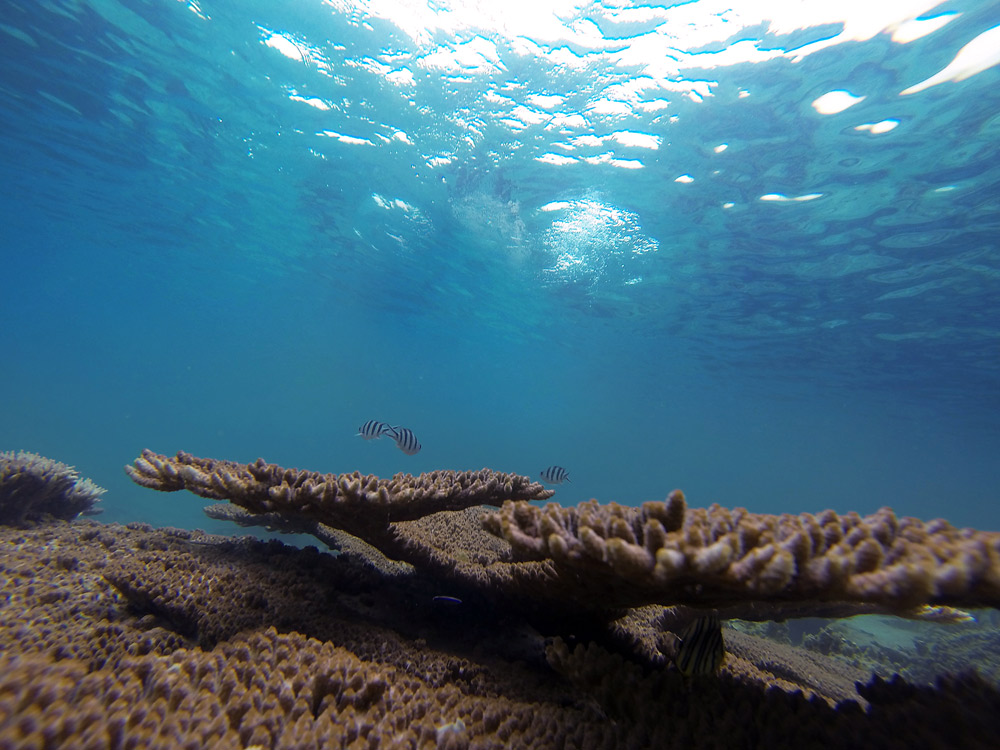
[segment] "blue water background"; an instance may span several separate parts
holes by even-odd
[[[202,499],[138,489],[121,471],[143,448],[330,471],[399,472],[488,467],[533,475],[553,463],[571,472],[555,499],[567,505],[589,498],[635,504],[683,487],[692,505],[719,503],[764,512],[896,509],[899,513],[1000,530],[1000,75],[997,68],[905,98],[898,91],[943,69],[962,45],[1000,20],[997,3],[947,4],[964,15],[924,39],[902,46],[883,35],[826,49],[794,64],[785,58],[689,74],[720,82],[702,103],[671,94],[668,110],[607,122],[585,109],[588,97],[636,72],[617,68],[562,69],[501,46],[506,69],[457,79],[412,63],[416,84],[401,88],[355,62],[418,46],[390,23],[342,13],[318,2],[32,2],[0,2],[0,212],[3,291],[0,300],[0,449],[26,449],[65,461],[107,489],[104,520],[221,528],[201,516]],[[520,102],[527,93],[569,93],[566,105],[590,117],[577,134],[628,130],[661,136],[658,150],[618,148],[621,157],[642,159],[643,169],[537,161],[568,136],[543,125],[505,126],[510,105],[483,99],[488,88]],[[407,457],[387,439],[365,442],[354,434],[371,417],[411,427],[424,449]],[[332,74],[265,44],[277,32],[322,49]],[[868,98],[839,115],[820,116],[809,103],[840,87]],[[757,32],[763,46],[801,44],[838,33],[822,27],[783,37]],[[900,120],[894,132],[876,136],[853,127],[890,118]],[[823,196],[803,203],[760,201],[770,193]],[[555,223],[575,216],[582,233],[561,233]],[[335,106],[324,111],[291,97],[319,97]],[[324,130],[368,140],[367,146],[317,134]],[[540,210],[558,200],[571,208]]]

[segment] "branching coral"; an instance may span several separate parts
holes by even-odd
[[[870,682],[851,694],[851,671],[836,680],[822,657],[727,632],[730,655],[721,675],[686,684],[675,670],[647,669],[595,645],[552,642],[546,657],[556,672],[510,648],[524,624],[516,613],[487,607],[435,613],[429,595],[433,581],[418,575],[386,580],[352,560],[270,542],[224,540],[194,532],[85,523],[51,524],[24,531],[0,528],[0,601],[6,601],[0,629],[0,748],[98,747],[145,748],[419,748],[598,748],[791,747],[856,748],[861,744],[887,748],[941,747],[992,748],[1000,728],[1000,692],[976,676],[941,679],[935,686],[915,687],[900,680]]]
[[[97,486],[90,479],[81,478],[74,468],[63,463],[26,451],[11,452],[0,452],[0,524],[14,525],[42,520],[45,516],[69,521],[81,514],[91,514],[101,512],[94,507],[106,490]]]
[[[897,518],[888,508],[865,518],[851,512],[775,516],[722,508],[690,509],[679,490],[663,502],[648,502],[637,508],[591,501],[572,508],[531,505],[527,500],[547,498],[551,492],[521,476],[486,471],[398,475],[390,480],[354,475],[324,475],[265,464],[262,460],[246,465],[179,454],[172,459],[146,451],[127,471],[141,485],[169,491],[187,488],[205,497],[226,498],[254,513],[275,513],[301,528],[316,522],[351,533],[388,555],[475,590],[540,610],[607,612],[648,604],[687,605],[718,610],[721,617],[757,620],[804,616],[843,616],[869,612],[887,612],[924,617],[923,605],[988,606],[1000,605],[1000,533],[958,529],[941,520],[925,523],[912,518]],[[499,512],[486,513],[471,506],[502,503]],[[489,542],[490,534],[509,544]]]
[[[727,632],[729,656],[721,674],[688,684],[657,655],[657,635],[703,607],[771,614],[839,606],[905,609],[928,603],[996,603],[997,535],[896,518],[886,510],[873,516],[762,516],[717,508],[689,510],[680,495],[635,509],[589,504],[567,509],[509,501],[496,514],[472,505],[541,490],[508,475],[443,473],[391,480],[323,475],[185,457],[166,459],[147,453],[132,471],[142,484],[237,499],[264,516],[234,514],[234,520],[316,532],[322,523],[339,524],[417,567],[411,574],[387,576],[363,562],[369,552],[332,555],[246,539],[233,541],[180,530],[54,523],[27,530],[0,530],[0,601],[6,601],[0,633],[0,747],[405,747],[409,748],[790,746],[857,747],[858,736],[882,747],[945,746],[990,747],[1000,728],[1000,694],[977,677],[948,678],[928,688],[876,680],[851,693],[857,670],[743,634]],[[531,626],[557,613],[564,617],[546,656],[565,683],[541,665],[542,637]],[[691,607],[623,609],[633,603],[686,601]],[[614,654],[586,641],[603,624]],[[931,574],[900,573],[930,567]]]
[[[507,500],[533,500],[551,498],[552,492],[522,476],[488,470],[460,472],[436,471],[417,476],[398,474],[389,480],[358,473],[337,475],[283,468],[260,459],[250,464],[200,458],[181,452],[172,458],[146,450],[126,471],[135,482],[145,487],[163,491],[187,490],[206,498],[228,500],[254,513],[278,512],[316,521],[363,538],[380,533],[391,523],[416,519],[436,512],[461,509],[484,504],[498,505]]]
[[[686,604],[717,608],[745,604],[740,616],[768,613],[812,614],[800,611],[804,605],[823,612],[827,602],[869,605],[888,611],[909,612],[927,603],[967,607],[1000,605],[1000,533],[955,528],[941,519],[925,523],[913,518],[899,518],[888,508],[864,518],[853,512],[842,516],[831,511],[793,516],[757,514],[716,506],[706,509],[688,509],[683,494],[675,490],[665,502],[648,502],[637,508],[588,502],[570,509],[551,504],[541,508],[522,502],[510,502],[484,520],[488,529],[507,540],[520,560],[552,560],[560,573],[587,581],[589,587],[623,606],[651,603]]]
[[[203,497],[227,499],[252,513],[240,519],[244,524],[258,517],[264,525],[273,525],[281,517],[281,527],[313,533],[324,542],[332,541],[330,529],[339,529],[363,540],[391,559],[404,561],[459,585],[493,595],[534,599],[552,591],[548,583],[552,571],[549,563],[513,563],[503,558],[509,555],[509,545],[482,529],[480,504],[500,506],[506,499],[547,499],[553,492],[525,477],[486,470],[471,472],[438,471],[415,476],[399,474],[387,481],[373,476],[320,474],[266,464],[263,460],[248,464],[198,458],[180,452],[174,459],[147,451],[125,470],[141,486],[164,491],[187,489]],[[592,602],[580,606],[593,609]]]

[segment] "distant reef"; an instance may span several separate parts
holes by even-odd
[[[86,478],[81,478],[72,466],[26,451],[0,451],[0,524],[17,524],[51,518],[70,520],[80,515],[94,515],[102,511],[96,506],[105,490]]]

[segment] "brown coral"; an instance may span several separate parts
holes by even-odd
[[[485,469],[478,471],[434,471],[417,476],[398,474],[389,480],[358,473],[337,475],[284,468],[261,460],[248,464],[198,457],[181,452],[172,458],[145,450],[126,471],[133,480],[142,486],[163,491],[187,490],[209,499],[226,499],[254,513],[277,511],[303,519],[310,519],[367,539],[381,533],[390,523],[417,519],[432,513],[486,504],[498,505],[507,500],[536,500],[551,497],[552,492],[522,476]]]
[[[812,688],[819,665],[795,659],[757,638],[751,651],[730,638],[731,658],[721,676],[686,686],[675,670],[647,669],[593,645],[566,648],[551,661],[566,681],[511,645],[516,633],[528,627],[515,613],[464,603],[436,612],[432,598],[441,582],[416,575],[386,579],[349,557],[291,548],[275,541],[229,540],[178,530],[158,530],[139,524],[127,528],[84,522],[24,530],[0,529],[0,601],[5,602],[0,627],[0,748],[281,748],[532,748],[857,747],[858,737],[885,748],[958,745],[973,749],[990,747],[1000,727],[1000,693],[980,680],[963,678],[920,689],[901,681],[864,685],[865,708],[848,701],[837,706],[793,692],[800,687],[830,700]]]
[[[119,531],[91,522],[78,522],[72,525],[62,523],[48,524],[29,530],[4,530],[0,535],[0,597],[3,625],[0,629],[0,652],[45,654],[58,657],[79,659],[92,668],[102,667],[123,654],[164,653],[183,644],[184,640],[175,633],[148,621],[133,627],[117,592],[101,575],[110,559],[131,554],[133,544],[143,544],[151,537],[142,531],[123,529]],[[126,534],[132,544],[120,544]]]
[[[81,514],[94,514],[101,511],[94,506],[106,491],[88,479],[82,478],[72,466],[26,451],[10,452],[0,452],[0,524],[15,525],[42,520],[47,517],[65,520],[70,520]]]
[[[482,530],[480,504],[500,505],[507,497],[545,499],[553,493],[525,477],[484,470],[477,472],[432,472],[415,477],[401,474],[387,480],[372,476],[319,474],[265,464],[262,460],[246,465],[211,459],[199,459],[183,453],[172,459],[146,451],[126,471],[140,485],[167,491],[187,489],[205,497],[226,498],[251,512],[237,521],[247,523],[259,518],[262,523],[312,533],[325,542],[332,541],[331,529],[339,529],[368,543],[388,558],[409,563],[460,586],[491,595],[527,601],[553,596],[567,603],[574,603],[574,592],[559,593],[552,585],[554,576],[550,563],[515,563],[509,560],[509,545]],[[595,609],[593,601],[576,602],[576,608]],[[369,556],[373,566],[385,568],[375,557]]]
[[[38,657],[0,657],[0,745],[22,748],[69,747],[178,748],[402,748],[469,747],[471,737],[492,739],[484,747],[535,746],[549,734],[555,739],[572,738],[573,726],[559,726],[565,720],[553,709],[502,698],[467,696],[454,685],[429,686],[425,681],[376,662],[362,660],[347,650],[293,634],[278,634],[273,628],[227,641],[209,651],[179,649],[169,656],[122,659],[116,670],[87,671],[78,661],[48,662]]]
[[[226,497],[262,518],[283,519],[289,528],[316,529],[322,524],[357,536],[390,558],[407,562],[454,583],[536,611],[540,602],[572,619],[573,611],[594,613],[655,603],[717,608],[721,617],[757,620],[805,616],[843,616],[880,611],[921,617],[921,605],[992,606],[1000,601],[1000,533],[955,529],[942,520],[925,523],[884,510],[866,518],[832,513],[772,516],[722,508],[688,509],[682,493],[675,492],[665,501],[634,508],[592,501],[573,508],[533,506],[524,499],[506,500],[498,513],[481,513],[476,504],[499,504],[503,498],[543,499],[551,492],[523,477],[492,472],[435,472],[418,476],[398,475],[391,480],[359,475],[325,475],[257,463],[245,465],[179,454],[174,460],[146,451],[127,471],[141,485],[170,491],[185,488],[207,497]],[[499,547],[469,522],[480,517],[486,530],[510,544]]]
[[[751,607],[739,615],[758,620],[761,612],[780,614],[785,602],[790,605],[786,615],[814,604],[819,611],[825,601],[875,605],[888,611],[907,611],[926,603],[967,607],[1000,605],[1000,533],[954,528],[942,519],[925,523],[913,518],[897,518],[887,507],[864,519],[855,512],[840,516],[832,511],[794,516],[757,514],[714,506],[708,509],[687,509],[682,492],[674,491],[664,503],[648,502],[637,508],[586,502],[572,509],[549,504],[542,509],[523,502],[509,502],[485,519],[488,530],[508,540],[519,560],[552,559],[560,572],[583,579],[594,594],[621,606],[655,603],[724,607],[744,602],[758,608],[756,618]]]

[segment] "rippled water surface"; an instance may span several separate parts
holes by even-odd
[[[376,0],[0,2],[0,248],[3,264],[0,449],[28,449],[67,462],[108,489],[105,518],[205,526],[198,501],[134,489],[120,469],[143,448],[339,471],[392,472],[488,467],[534,475],[556,463],[571,473],[555,499],[642,502],[681,486],[695,506],[714,502],[768,512],[893,508],[902,513],[1000,529],[1000,32],[997,2],[773,3],[641,5],[625,2],[380,2]],[[424,446],[415,456],[354,435],[368,418],[408,426]]]

